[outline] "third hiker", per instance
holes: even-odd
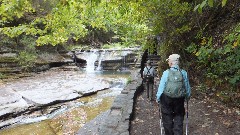
[[[145,90],[147,90],[147,95],[148,99],[150,96],[150,100],[153,100],[154,82],[154,77],[156,76],[156,72],[153,66],[151,66],[151,62],[149,59],[146,64],[147,64],[145,68],[144,69],[143,74],[143,78],[145,85]]]

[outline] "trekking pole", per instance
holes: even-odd
[[[187,104],[186,117],[186,135],[188,135],[188,102],[187,100]]]
[[[160,131],[161,135],[163,135],[163,129],[162,118],[161,111],[161,107],[160,103],[158,103],[159,111],[160,125]]]

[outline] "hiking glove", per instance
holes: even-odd
[[[156,101],[159,105],[160,103],[160,102],[156,97]]]
[[[190,95],[188,98],[186,95],[185,100],[188,101],[190,100]]]

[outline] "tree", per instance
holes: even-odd
[[[41,45],[48,44],[55,45],[59,44],[64,43],[71,38],[77,40],[87,35],[90,31],[89,27],[96,29],[102,29],[106,31],[112,31],[124,41],[129,41],[140,40],[149,30],[145,21],[144,23],[145,17],[142,13],[147,10],[141,6],[142,1],[138,2],[119,1],[115,0],[111,1],[105,0],[106,1],[97,0],[93,1],[85,0],[65,0],[49,2],[49,1],[30,2],[29,0],[21,0],[21,2],[16,0],[6,0],[2,2],[0,10],[1,20],[1,27],[0,31],[5,34],[12,38],[14,37],[18,37],[22,35],[30,35],[36,37],[37,45]],[[50,3],[51,9],[46,12],[41,11]],[[19,20],[29,20],[23,22]],[[143,10],[137,10],[141,8]]]

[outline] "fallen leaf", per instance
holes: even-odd
[[[228,113],[232,113],[233,112],[229,109],[228,108]]]
[[[225,114],[228,112],[225,110],[222,112]]]
[[[213,113],[214,111],[215,113],[220,111],[216,109],[213,109]]]
[[[202,125],[203,128],[209,126],[209,125],[210,124],[206,123]]]
[[[237,115],[240,115],[240,111],[238,110],[236,110]]]
[[[224,122],[222,123],[228,127],[232,124],[228,121],[223,121]]]

